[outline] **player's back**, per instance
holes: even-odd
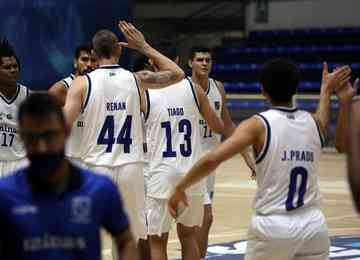
[[[81,156],[81,145],[82,131],[84,126],[83,119],[83,114],[81,113],[73,124],[70,135],[67,142],[66,149],[66,155],[71,158],[80,158]],[[61,81],[68,90],[70,88],[72,83],[75,78],[75,75],[71,74],[69,74],[71,75],[65,78]]]
[[[140,93],[133,74],[117,65],[113,66],[103,66],[86,75],[88,82],[88,91],[83,108],[83,115],[84,123],[83,136],[81,145],[82,149],[82,158],[88,165],[111,167],[120,166],[129,163],[143,161],[143,136],[140,113]]]
[[[0,93],[0,161],[9,161],[18,160],[24,158],[26,154],[18,132],[17,114],[19,105],[22,103],[29,94],[29,89],[22,85],[18,84],[16,92],[14,96],[10,100],[5,97]]]
[[[148,150],[149,167],[148,170],[150,178],[148,185],[148,194],[157,197],[166,197],[171,190],[176,181],[192,167],[196,161],[200,159],[201,153],[201,140],[199,128],[199,121],[201,117],[196,97],[195,90],[188,79],[184,79],[178,83],[166,88],[158,90],[150,90],[147,92],[148,112],[146,116],[146,138]],[[192,190],[196,191],[200,191],[203,184],[195,185]]]
[[[264,145],[262,150],[258,155],[256,159],[257,184],[258,188],[255,200],[255,209],[257,213],[261,215],[276,214],[282,214],[299,208],[318,207],[320,202],[320,196],[317,178],[317,169],[320,158],[322,146],[321,136],[317,125],[311,114],[305,111],[280,107],[271,109],[258,115],[263,122],[266,129],[266,136]]]

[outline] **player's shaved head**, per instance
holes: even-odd
[[[93,38],[92,41],[95,53],[98,58],[104,58],[109,59],[114,53],[117,47],[118,39],[116,35],[112,32],[109,30],[104,29],[97,31]]]

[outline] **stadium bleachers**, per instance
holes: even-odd
[[[228,106],[234,118],[239,121],[253,113],[265,110],[270,105],[260,96],[261,90],[259,80],[259,72],[264,63],[268,60],[277,57],[292,59],[301,69],[302,78],[295,101],[298,107],[312,112],[316,109],[318,102],[317,96],[320,90],[323,61],[327,62],[331,70],[342,65],[348,64],[352,67],[354,77],[360,77],[360,28],[331,28],[329,29],[316,29],[264,31],[250,32],[246,39],[223,39],[223,47],[215,49],[215,64],[213,68],[212,76],[224,82],[224,86],[229,97]],[[336,116],[338,105],[335,97],[331,104],[332,111],[331,115],[330,136],[334,135]]]
[[[250,93],[260,93],[260,86],[258,82],[258,78],[259,72],[264,62],[272,58],[279,57],[288,58],[296,62],[301,70],[303,80],[299,88],[299,93],[319,93],[322,67],[322,62],[327,61],[330,69],[346,64],[351,66],[354,75],[360,75],[360,28],[333,28],[328,29],[281,30],[273,31],[260,31],[250,32],[247,39],[232,39],[229,45],[229,39],[224,39],[224,48],[218,48],[215,54],[216,60],[216,64],[213,68],[213,74],[216,78],[225,82],[225,87],[228,92],[233,94]]]

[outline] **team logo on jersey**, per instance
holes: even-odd
[[[73,198],[71,208],[71,222],[81,224],[86,224],[90,223],[91,219],[91,213],[92,203],[90,197],[80,196],[78,197]]]
[[[0,122],[2,119],[3,121],[5,117],[10,120],[14,119],[12,118],[14,117],[10,114],[6,114],[2,112],[0,112]]]
[[[294,120],[295,118],[296,117],[292,114],[288,114],[286,115],[288,119]]]
[[[219,101],[215,101],[214,104],[216,110],[219,110],[220,108],[220,102]]]

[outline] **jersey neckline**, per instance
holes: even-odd
[[[17,89],[15,94],[12,98],[11,96],[11,99],[7,99],[0,91],[0,96],[6,103],[10,105],[11,104],[15,101],[19,94],[20,90],[20,86],[21,85],[17,84]]]
[[[101,65],[97,68],[100,69],[108,69],[121,68],[121,66],[117,64],[114,64],[110,65]]]
[[[279,106],[275,106],[270,109],[272,109],[281,111],[286,112],[295,112],[299,109],[296,107],[287,107]]]

